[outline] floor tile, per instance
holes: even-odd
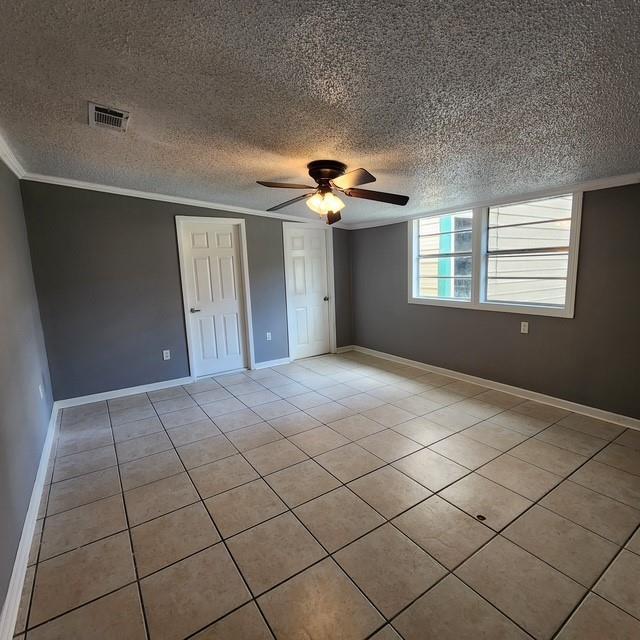
[[[150,407],[150,402],[147,393],[138,393],[140,394],[135,394],[118,397],[110,399],[107,402],[110,412],[115,412],[138,407]]]
[[[635,553],[640,555],[640,530],[636,530],[636,532],[626,544],[626,548]]]
[[[496,415],[491,418],[491,422],[518,432],[528,437],[534,436],[548,427],[553,421],[539,419],[534,417],[521,414],[512,410],[508,410]]]
[[[232,398],[232,394],[226,389],[221,387],[216,388],[193,394],[193,398],[199,406],[207,405],[217,401]]]
[[[343,487],[323,495],[294,509],[294,512],[325,548],[332,552],[361,536],[384,522],[384,518],[377,513],[369,506],[348,489]]]
[[[217,423],[217,418],[227,414],[247,409],[241,401],[234,397],[220,399],[202,406],[202,410]]]
[[[339,551],[334,557],[343,570],[347,573],[381,612],[389,619],[423,593],[445,574],[446,570],[412,541],[390,524],[386,524],[368,534]]]
[[[299,449],[293,444],[287,440],[279,440],[248,451],[244,454],[247,459],[256,469],[261,475],[266,475],[305,460],[308,456]]]
[[[437,496],[432,497],[407,511],[393,520],[393,524],[442,564],[451,570],[467,558],[489,540],[495,534],[492,530]]]
[[[440,405],[441,408],[464,400],[465,396],[450,391],[444,390],[441,388],[433,388],[421,393],[420,395],[425,398]]]
[[[514,411],[526,415],[540,419],[556,422],[562,418],[570,414],[570,412],[564,409],[557,408],[550,405],[533,401],[526,401],[514,407]]]
[[[518,445],[528,437],[518,432],[490,421],[484,421],[470,427],[461,433],[466,437],[478,441],[501,451],[506,451]]]
[[[454,405],[457,408],[473,416],[482,420],[488,419],[497,414],[502,412],[503,408],[485,401],[481,400],[476,397],[468,398]]]
[[[504,410],[525,402],[523,398],[508,393],[495,390],[488,390],[474,397],[480,400],[501,406]]]
[[[579,432],[568,428],[557,425],[549,427],[535,436],[538,439],[587,457],[591,456],[607,445],[606,441]]]
[[[394,427],[393,430],[425,446],[427,446],[449,436],[456,432],[441,425],[430,421],[424,417],[417,417]]]
[[[394,427],[415,417],[415,415],[405,410],[390,404],[387,404],[364,411],[363,415],[377,422],[386,427]]]
[[[393,466],[420,483],[432,491],[438,491],[469,473],[468,469],[428,449],[424,449],[393,463]]]
[[[110,416],[111,422],[114,427],[128,423],[156,417],[156,412],[150,402],[145,405],[118,410],[110,410]]]
[[[240,452],[245,451],[282,439],[282,435],[277,431],[271,427],[268,423],[264,422],[227,433],[227,437]]]
[[[147,394],[149,399],[152,403],[164,400],[181,397],[185,397],[188,393],[180,386],[176,386],[163,389],[152,391]]]
[[[161,421],[166,429],[171,429],[198,421],[207,419],[207,415],[200,407],[194,407],[167,414],[161,415]]]
[[[349,440],[329,427],[324,425],[316,428],[294,435],[288,439],[310,456],[316,456],[349,443]]]
[[[562,477],[558,476],[508,454],[504,454],[478,469],[477,473],[531,500],[537,500],[562,481]]]
[[[464,478],[441,492],[441,496],[473,517],[477,518],[493,529],[498,531],[507,525],[531,505],[531,501],[475,473]]]
[[[287,505],[292,508],[340,486],[340,482],[313,460],[307,460],[264,477],[266,481]]]
[[[244,373],[228,373],[213,377],[217,382],[226,388],[233,385],[251,381],[251,378]]]
[[[120,472],[123,489],[126,491],[181,472],[184,470],[183,466],[175,450],[171,449],[160,453],[155,454],[120,465]]]
[[[231,613],[201,632],[193,636],[193,640],[274,640],[272,635],[255,603],[251,602]]]
[[[501,451],[475,440],[468,438],[458,433],[431,445],[429,448],[453,461],[470,469],[475,469],[502,454]]]
[[[339,402],[345,406],[351,409],[359,412],[364,411],[386,404],[386,402],[367,393],[361,392],[360,393],[356,392],[355,394],[347,397],[341,398]]]
[[[640,511],[597,492],[570,481],[565,481],[558,486],[541,501],[541,505],[598,534],[621,546],[631,533],[640,522]]]
[[[540,560],[505,539],[498,536],[456,570],[456,575],[537,639],[544,640],[550,639],[584,594],[584,588]]]
[[[83,640],[87,638],[94,640],[111,640],[115,638],[130,640],[145,640],[146,636],[143,617],[137,585],[130,585],[98,599],[30,631],[29,640]]]
[[[481,421],[481,419],[466,412],[454,405],[442,408],[427,414],[427,418],[431,421],[451,429],[458,431],[469,427]]]
[[[177,397],[158,401],[153,403],[156,412],[160,415],[196,406],[196,402],[190,396],[186,395],[186,396]]]
[[[229,537],[286,511],[286,506],[268,485],[262,479],[258,479],[207,499],[205,503],[207,508],[223,537]]]
[[[593,593],[589,593],[573,615],[557,636],[557,640],[601,640],[605,638],[620,640],[634,640],[640,637],[640,621],[630,616],[618,608]]]
[[[113,435],[116,443],[158,432],[162,432],[163,428],[162,424],[154,412],[152,416],[139,420],[133,422],[129,422],[118,426],[114,424],[113,429]]]
[[[195,503],[140,525],[131,529],[131,533],[138,572],[141,577],[145,576],[214,544],[221,540],[204,506],[200,503]]]
[[[370,638],[373,640],[402,640],[400,636],[397,633],[390,625],[386,625],[386,626]]]
[[[326,403],[327,398],[316,392],[311,391],[293,396],[288,398],[288,401],[299,409],[303,410]]]
[[[110,537],[69,552],[41,563],[38,566],[29,621],[29,626],[39,624],[51,618],[136,580],[128,533],[122,532]]]
[[[621,434],[625,429],[624,427],[591,417],[573,413],[558,421],[559,425],[565,426],[580,432],[607,440],[611,441]]]
[[[312,567],[259,598],[258,602],[278,639],[283,640],[301,640],[305,638],[352,640],[360,640],[368,636],[385,622],[382,617],[331,559],[326,559]]]
[[[327,452],[317,456],[315,460],[332,474],[345,483],[350,481],[384,465],[383,461],[353,442],[342,447]]]
[[[195,394],[212,389],[218,388],[222,386],[211,378],[204,378],[192,383],[187,384],[182,386],[186,391],[192,395]]]
[[[214,420],[215,424],[223,433],[232,431],[238,429],[256,424],[263,421],[263,418],[251,409],[245,408],[244,409],[218,416]]]
[[[47,509],[48,516],[103,498],[121,493],[119,476],[116,466],[107,469],[80,476],[52,484]]]
[[[640,557],[624,548],[609,567],[593,589],[598,594],[636,618],[640,618],[640,574]]]
[[[151,638],[163,640],[178,640],[202,628],[250,599],[249,593],[224,545],[220,543],[212,547],[202,551],[141,580],[140,584]]]
[[[412,453],[422,448],[418,443],[390,429],[385,429],[357,441],[359,445],[380,458],[386,462],[392,462]]]
[[[201,496],[205,498],[218,494],[258,478],[259,474],[255,470],[241,455],[234,455],[203,466],[192,469],[188,472]]]
[[[326,553],[309,532],[300,523],[292,513],[285,513],[235,536],[226,541],[254,595],[259,594],[297,573],[323,557]]]
[[[278,397],[286,398],[289,402],[293,398],[303,394],[307,392],[312,393],[304,385],[291,381],[283,385],[281,380],[266,380],[266,381],[260,383],[273,391]]]
[[[619,549],[617,545],[542,507],[535,505],[503,531],[503,536],[522,547],[589,589]]]
[[[350,440],[357,440],[378,432],[383,430],[384,428],[381,424],[361,414],[356,414],[328,424],[328,426]]]
[[[47,559],[127,529],[127,523],[122,496],[118,494],[46,518],[41,542],[40,561]]]
[[[128,491],[124,494],[130,525],[136,525],[187,505],[198,501],[199,497],[187,473],[181,473]]]
[[[640,476],[640,451],[620,445],[612,443],[595,456],[594,460],[632,474]]]
[[[591,460],[575,472],[569,479],[574,482],[615,499],[640,510],[640,477],[628,473],[601,463]]]
[[[238,398],[247,406],[251,408],[260,405],[276,401],[279,399],[279,396],[267,389],[263,389],[254,391],[250,393],[239,395]]]
[[[114,445],[107,446],[62,457],[58,457],[55,462],[52,482],[57,482],[107,468],[117,464]]]
[[[177,448],[177,451],[184,465],[188,470],[236,454],[237,450],[229,440],[223,435],[218,435],[195,442]]]
[[[628,429],[620,435],[615,441],[618,444],[632,448],[640,451],[640,431],[632,429]]]
[[[27,568],[21,591],[20,601],[15,624],[14,631],[15,634],[22,632],[26,629],[28,615],[34,581],[36,568],[35,565]]]
[[[589,458],[586,457],[535,438],[531,438],[525,442],[510,450],[509,454],[554,474],[565,477],[571,473]]]
[[[175,447],[177,447],[199,441],[209,437],[222,434],[220,431],[208,417],[193,422],[179,427],[168,429],[167,433]]]
[[[475,592],[451,574],[420,598],[393,621],[394,626],[399,630],[405,640],[425,640],[424,630],[428,629],[430,636],[439,640],[526,640],[531,638]]]
[[[265,420],[270,420],[294,413],[298,411],[298,409],[287,401],[282,399],[275,400],[277,401],[259,405],[254,407],[254,411]]]
[[[163,431],[118,443],[116,443],[116,449],[119,463],[122,464],[154,454],[173,449],[171,441],[165,432]]]
[[[354,410],[336,402],[329,402],[324,404],[318,405],[305,409],[306,414],[307,413],[321,422],[326,424],[354,414]]]
[[[428,497],[432,493],[421,485],[391,466],[386,466],[349,483],[349,488],[386,518],[391,518]]]
[[[321,426],[322,423],[303,411],[296,411],[296,412],[277,418],[270,420],[269,424],[285,437],[289,437],[309,430]]]
[[[487,388],[474,383],[463,381],[456,381],[442,387],[446,390],[463,395],[466,397],[473,397],[483,392],[487,391]]]
[[[38,561],[38,556],[40,551],[40,547],[44,522],[44,519],[37,519],[35,524],[33,537],[31,541],[29,556],[27,562],[27,566],[30,566],[34,564]]]
[[[441,405],[426,398],[420,395],[411,395],[411,396],[390,402],[395,406],[405,410],[417,416],[421,416],[438,409]]]
[[[249,393],[257,392],[263,390],[264,388],[262,385],[252,380],[246,380],[237,384],[225,386],[233,395],[237,396]]]
[[[113,437],[111,429],[107,428],[93,429],[79,433],[65,434],[60,434],[57,446],[57,456],[65,456],[102,447],[108,446],[113,444]]]

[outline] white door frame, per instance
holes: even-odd
[[[184,316],[185,322],[190,373],[194,378],[193,347],[193,339],[191,333],[191,325],[186,283],[187,276],[186,263],[186,258],[183,246],[183,231],[186,223],[232,224],[239,226],[241,272],[242,276],[242,290],[244,313],[245,334],[243,340],[245,347],[245,360],[248,369],[255,369],[255,362],[249,277],[246,232],[246,227],[244,218],[220,218],[193,216],[183,216],[177,215],[175,217],[178,249],[179,257]]]
[[[336,322],[334,264],[333,257],[333,229],[330,227],[326,228],[323,226],[319,228],[324,231],[326,240],[327,280],[327,288],[329,299],[329,327],[330,353],[336,353]],[[289,282],[289,271],[286,253],[287,249],[286,244],[286,228],[310,223],[299,222],[287,222],[283,221],[282,225],[283,239],[283,254],[285,273],[285,291],[287,310],[287,320],[289,357],[292,361],[293,344],[292,343],[293,332],[290,323],[289,302],[286,283]],[[318,228],[316,224],[312,227]]]

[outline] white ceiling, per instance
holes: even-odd
[[[325,157],[368,168],[379,180],[368,187],[410,195],[409,206],[402,208],[349,199],[342,220],[353,225],[640,171],[640,3],[633,1],[567,2],[490,0],[483,2],[405,0],[232,2],[228,1],[124,0],[0,0],[0,127],[18,159],[29,172],[263,210],[300,193],[257,187],[255,179],[304,181],[307,161]],[[87,126],[87,99],[132,111],[129,130],[123,135]],[[302,202],[280,212],[312,217]]]

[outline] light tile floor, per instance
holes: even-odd
[[[640,433],[438,374],[354,353],[314,358],[279,367],[200,380],[194,384],[64,409],[33,543],[16,632],[26,640],[144,638],[153,640],[364,639],[558,638],[562,640],[640,637]]]

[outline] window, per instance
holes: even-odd
[[[494,206],[427,217],[408,223],[411,260],[409,302],[417,303],[572,317],[573,309],[580,215],[581,194],[572,194],[519,203]]]

